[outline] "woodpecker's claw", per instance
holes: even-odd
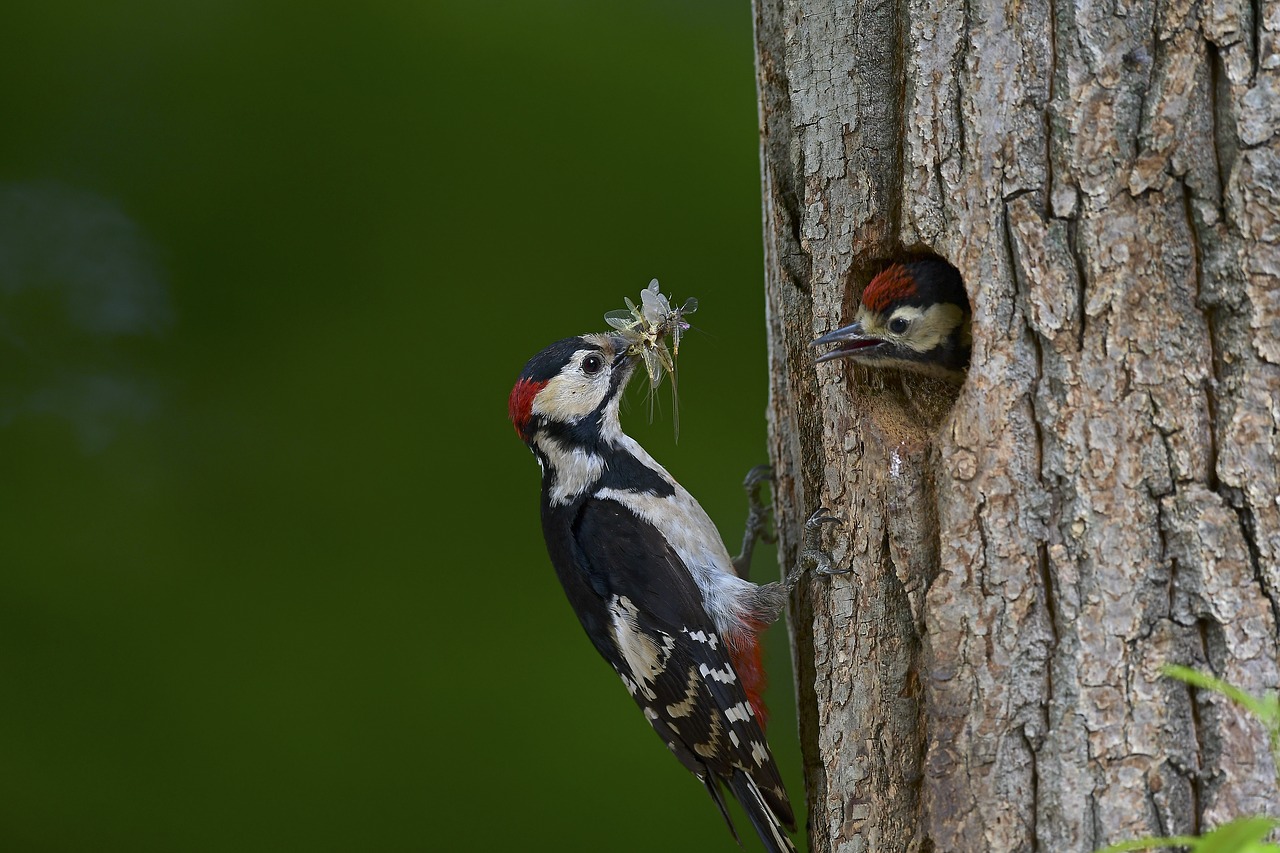
[[[824,575],[835,575],[848,573],[849,569],[838,570],[833,567],[831,557],[821,547],[821,533],[823,525],[831,523],[838,523],[840,519],[829,514],[829,510],[821,507],[809,517],[804,526],[799,558],[781,583],[788,595],[793,592],[800,579],[806,572],[811,570]]]
[[[816,573],[830,576],[848,573],[850,569],[837,569],[833,567],[831,557],[821,546],[821,533],[823,524],[839,523],[840,519],[829,514],[830,510],[820,506],[809,518],[804,526],[800,559],[802,570],[812,568]]]
[[[772,545],[777,539],[776,531],[771,531],[767,528],[771,506],[765,504],[761,497],[761,487],[766,483],[773,484],[772,466],[766,464],[753,467],[745,477],[743,486],[748,498],[749,509],[741,551],[732,561],[739,577],[747,579],[755,545],[758,540]]]

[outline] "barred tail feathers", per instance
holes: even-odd
[[[735,798],[740,802],[762,842],[769,853],[796,853],[796,848],[786,833],[781,822],[770,807],[757,784],[746,771],[739,769],[726,781]]]
[[[735,841],[741,846],[741,840],[733,823],[715,775],[707,771],[698,777],[704,784],[717,807]]]

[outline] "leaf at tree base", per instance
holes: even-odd
[[[1096,853],[1123,853],[1127,851],[1151,850],[1184,847],[1196,853],[1280,853],[1280,846],[1262,840],[1273,830],[1280,826],[1280,818],[1263,817],[1259,816],[1231,821],[1202,836],[1188,836],[1138,839],[1117,843],[1101,850]]]

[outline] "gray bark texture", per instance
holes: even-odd
[[[1137,835],[1195,833],[1234,817],[1277,811],[1274,770],[1262,728],[1229,701],[1160,676],[1164,662],[1191,664],[1257,694],[1280,685],[1280,286],[1280,3],[1126,0],[755,0],[771,380],[770,430],[783,561],[797,559],[803,518],[822,504],[842,519],[823,538],[844,576],[806,579],[791,612],[813,851],[1081,851]],[[860,290],[885,259],[910,250],[936,251],[963,273],[974,309],[973,363],[964,387],[897,372],[871,372],[842,361],[815,366],[809,341],[850,319]]]

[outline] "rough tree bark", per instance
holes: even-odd
[[[1194,832],[1232,817],[1276,810],[1272,764],[1261,729],[1232,705],[1159,676],[1162,662],[1190,663],[1257,693],[1280,686],[1280,453],[1280,109],[1280,5],[1261,1],[1039,0],[755,0],[771,371],[771,435],[783,560],[795,560],[801,521],[819,504],[835,509],[845,523],[825,540],[849,576],[809,581],[791,613],[813,850],[1086,851],[1129,836]],[[814,367],[809,341],[849,318],[858,293],[884,258],[924,248],[951,260],[965,277],[975,312],[973,365],[963,389],[899,373],[871,373],[841,362]]]

